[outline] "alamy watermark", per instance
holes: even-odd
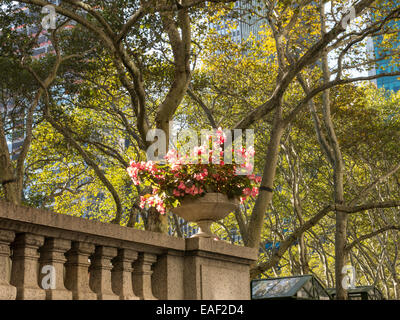
[[[356,271],[354,267],[350,265],[347,265],[342,268],[342,274],[344,274],[345,275],[342,280],[342,288],[346,290],[355,288],[356,275]]]
[[[57,16],[55,8],[53,5],[47,5],[43,7],[41,11],[42,14],[46,14],[42,19],[41,24],[43,29],[46,30],[52,29],[56,29],[56,22]]]
[[[160,129],[152,129],[148,131],[146,138],[147,141],[152,143],[146,151],[147,161],[152,161],[160,163],[167,163],[166,157],[167,150],[174,152],[182,156],[181,161],[182,164],[210,164],[231,164],[233,163],[238,165],[235,173],[239,175],[246,175],[252,173],[254,164],[254,130],[250,129],[243,130],[239,129],[228,130],[228,129],[201,130],[199,135],[195,130],[187,129],[178,134],[173,134],[172,125],[169,126],[171,134],[168,142],[166,133]],[[242,144],[245,140],[245,146]]]
[[[50,265],[46,265],[42,267],[41,272],[42,276],[44,273],[44,275],[41,282],[41,287],[46,290],[52,290],[56,289],[56,270],[54,266]]]
[[[343,29],[347,29],[347,28],[352,22],[356,17],[356,10],[354,6],[353,6],[345,8],[342,12],[343,13],[343,17],[341,21],[341,26],[342,24]]]

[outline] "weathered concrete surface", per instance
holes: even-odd
[[[66,254],[67,258],[66,269],[66,278],[65,285],[68,290],[72,291],[74,301],[75,300],[97,300],[97,294],[91,290],[89,283],[90,279],[89,274],[89,266],[90,268],[89,256],[94,253],[95,247],[93,244],[85,242],[73,242],[70,250]]]
[[[250,285],[249,265],[257,256],[257,250],[244,247],[234,246],[223,242],[205,238],[193,238],[191,239],[186,239],[186,245],[184,275],[185,298],[190,299],[213,300],[246,300],[250,299]]]
[[[143,231],[55,213],[49,211],[17,206],[0,201],[0,299],[91,299],[233,299],[250,299],[249,265],[257,259],[257,250],[233,245],[220,241],[204,238],[181,239],[158,233]],[[56,270],[57,287],[54,291],[44,289],[40,287],[42,276],[38,275],[39,265],[52,264]],[[11,284],[6,280],[11,277],[7,273],[7,263],[10,253],[10,245],[14,248]]]
[[[133,269],[132,264],[138,258],[138,253],[135,251],[127,249],[118,249],[118,255],[113,259],[112,282],[112,288],[114,293],[118,295],[120,300],[139,300],[140,298],[134,294],[133,290],[132,273]]]
[[[14,241],[15,235],[14,231],[2,230],[0,228],[0,300],[15,300],[17,291],[16,287],[11,285],[9,281],[10,276],[9,275],[9,271],[10,267],[9,263],[10,253],[10,244]]]
[[[123,242],[134,247],[136,243],[140,244],[140,249],[147,245],[147,250],[152,251],[157,254],[166,249],[185,250],[185,241],[165,234],[128,228],[112,224],[89,220],[64,214],[57,214],[50,211],[21,206],[16,206],[12,204],[0,201],[0,228],[12,230],[16,228],[21,232],[27,232],[57,238],[63,238],[83,242],[95,240],[97,245],[105,245],[117,247],[121,246]]]
[[[44,243],[44,238],[43,236],[27,233],[18,233],[12,245],[13,252],[12,259],[13,262],[11,276],[11,284],[17,288],[17,300],[45,300],[46,296],[45,291],[40,288],[38,284],[38,263],[39,255],[38,250]]]
[[[72,292],[66,289],[64,283],[64,266],[67,260],[65,254],[71,247],[71,241],[62,239],[47,238],[43,246],[40,250],[40,265],[39,284],[45,283],[51,289],[46,289],[46,300],[72,300]],[[54,269],[55,274],[53,280],[51,277]],[[50,265],[53,269],[47,270]],[[52,289],[51,285],[55,286]]]

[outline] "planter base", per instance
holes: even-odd
[[[226,194],[216,193],[207,193],[201,197],[194,199],[189,198],[181,200],[181,205],[172,209],[172,212],[187,221],[192,222],[197,224],[199,228],[199,232],[192,236],[192,238],[209,238],[213,239],[217,238],[211,231],[210,226],[211,228],[212,223],[223,219],[231,212],[233,212],[237,207],[239,203],[237,199],[229,199]]]
[[[217,237],[211,232],[211,226],[214,221],[212,220],[202,220],[195,223],[199,226],[199,231],[190,238],[213,238]]]

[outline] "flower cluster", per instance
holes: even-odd
[[[184,198],[198,198],[208,192],[214,192],[226,194],[230,198],[240,198],[242,202],[248,197],[255,197],[258,193],[258,185],[262,179],[250,173],[253,169],[250,157],[254,157],[254,148],[235,150],[242,158],[241,163],[224,164],[224,154],[222,146],[226,140],[222,130],[217,130],[217,139],[209,139],[207,144],[199,147],[195,147],[191,154],[181,154],[176,150],[172,149],[165,156],[166,163],[157,163],[152,161],[142,162],[131,162],[127,170],[135,185],[144,185],[152,188],[152,193],[141,197],[140,208],[155,207],[161,214],[165,214],[166,210],[178,206]]]

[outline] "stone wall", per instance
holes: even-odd
[[[0,299],[44,299],[53,300],[76,299],[122,300],[149,299],[177,300],[190,299],[224,299],[250,299],[249,265],[257,259],[257,250],[231,245],[225,242],[201,238],[181,239],[162,234],[123,227],[21,206],[16,206],[0,201]]]

